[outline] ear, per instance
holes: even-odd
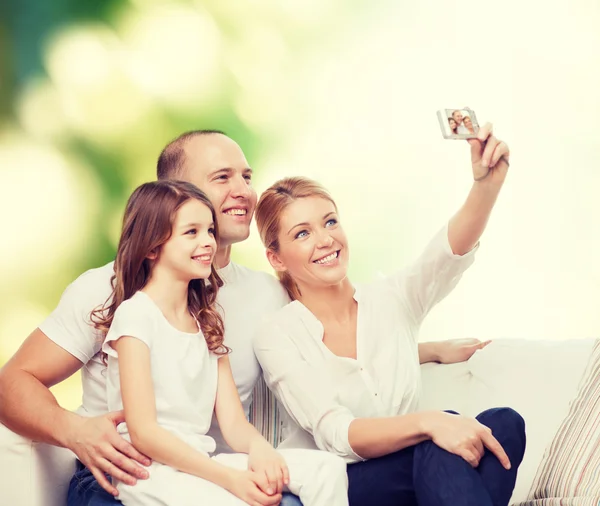
[[[287,270],[285,266],[276,252],[270,249],[266,249],[266,255],[268,260],[272,267],[278,272],[284,272]]]
[[[158,253],[157,249],[153,249],[146,257],[146,258],[152,261],[156,260],[158,257]]]

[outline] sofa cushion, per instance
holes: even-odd
[[[600,341],[598,341],[590,358],[576,397],[570,406],[569,413],[562,422],[552,441],[551,445],[547,448],[530,492],[528,501],[520,503],[524,506],[579,506],[600,504]]]
[[[474,355],[468,363],[472,376],[469,392],[468,409],[463,413],[473,416],[490,407],[508,406],[518,411],[526,422],[527,446],[525,455],[519,471],[511,503],[526,501],[546,449],[550,446],[559,428],[569,412],[569,406],[577,393],[577,389],[595,344],[594,339],[582,339],[563,341],[506,340],[498,339]]]

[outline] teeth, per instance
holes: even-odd
[[[211,259],[211,255],[199,255],[201,256],[197,256],[193,257],[194,260],[207,261]]]
[[[230,215],[235,215],[242,216],[247,214],[247,210],[243,209],[230,209],[226,211],[225,210],[225,214]]]
[[[319,260],[315,261],[315,263],[320,264],[322,264],[330,262],[337,258],[337,252],[335,252]]]

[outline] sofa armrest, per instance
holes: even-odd
[[[37,443],[14,433],[0,423],[0,492],[2,496],[2,504],[9,505],[46,506],[65,506],[69,482],[75,471],[75,455],[69,450],[41,443]]]

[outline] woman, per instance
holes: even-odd
[[[321,448],[347,459],[350,505],[506,506],[510,499],[525,446],[524,422],[516,412],[508,408],[488,410],[473,420],[451,412],[417,412],[419,385],[418,328],[430,309],[450,292],[473,261],[475,251],[508,170],[508,146],[493,136],[491,125],[486,125],[475,139],[470,140],[474,183],[463,206],[434,238],[420,259],[410,268],[386,279],[356,289],[347,278],[348,246],[333,199],[320,185],[303,178],[287,178],[275,184],[262,195],[256,211],[257,225],[269,259],[293,301],[268,320],[255,340],[255,351],[268,383],[295,423],[281,447]]]
[[[465,116],[463,119],[463,124],[470,134],[474,134],[475,132],[474,126],[469,116]]]

